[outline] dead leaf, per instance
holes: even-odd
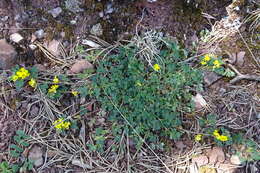
[[[42,165],[43,163],[43,153],[41,147],[40,147],[36,145],[34,145],[29,152],[28,159],[32,160],[34,164],[34,166],[38,167]]]
[[[243,66],[244,63],[244,59],[246,52],[242,51],[236,54],[238,55],[235,57],[237,57],[236,61],[237,65],[242,66]]]
[[[192,163],[196,163],[198,167],[200,167],[204,165],[208,164],[209,161],[207,156],[203,155],[198,155],[200,156],[197,156],[193,158],[192,159]]]
[[[209,154],[209,163],[214,164],[217,162],[223,163],[225,160],[225,155],[221,147],[213,147],[213,148]]]
[[[44,44],[44,45],[48,51],[49,51],[55,56],[59,56],[60,55],[60,51],[59,48],[60,42],[56,40],[52,40],[52,41],[47,43],[46,41]]]
[[[87,69],[93,69],[94,67],[91,63],[86,60],[81,60],[77,61],[75,64],[74,63],[70,69],[71,72],[74,73],[79,73]]]

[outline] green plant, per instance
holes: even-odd
[[[0,172],[3,173],[12,173],[12,170],[9,165],[6,161],[2,162],[0,164]]]
[[[92,134],[92,136],[94,140],[95,144],[87,144],[91,151],[97,151],[102,153],[103,151],[104,153],[104,146],[106,137],[105,136],[109,131],[99,127],[100,128],[96,128],[95,131],[95,132],[96,133]]]
[[[191,99],[192,95],[191,90],[196,90],[200,88],[202,77],[200,71],[192,68],[186,64],[181,62],[185,58],[184,51],[175,43],[168,42],[160,52],[161,61],[157,60],[154,64],[158,64],[157,68],[152,67],[136,53],[140,51],[132,44],[119,48],[117,52],[112,53],[99,63],[96,75],[91,78],[92,84],[88,92],[97,99],[101,103],[102,109],[109,112],[109,120],[115,123],[123,125],[122,127],[129,133],[131,137],[135,138],[136,144],[140,140],[136,134],[136,132],[142,136],[146,140],[154,144],[159,143],[160,138],[164,137],[175,140],[179,139],[182,134],[178,129],[181,129],[182,122],[180,118],[181,112],[188,112],[192,111],[194,106]],[[131,126],[129,129],[129,123]]]
[[[30,137],[28,136],[21,130],[17,130],[16,133],[15,137],[14,135],[14,142],[15,140],[16,144],[11,144],[10,147],[10,153],[12,157],[19,157],[22,152],[24,151],[23,147],[28,147],[29,145],[29,143],[25,141]]]

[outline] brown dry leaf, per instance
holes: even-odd
[[[91,63],[86,60],[81,60],[77,61],[75,64],[74,63],[70,69],[71,72],[74,73],[79,73],[87,69],[93,69],[94,67]]]
[[[213,147],[213,148],[209,154],[209,163],[214,164],[217,162],[223,163],[225,160],[225,155],[221,147]]]
[[[193,158],[192,159],[192,163],[196,163],[198,166],[199,167],[203,166],[204,165],[208,164],[209,160],[207,156],[203,155],[198,155],[200,156],[197,156]]]

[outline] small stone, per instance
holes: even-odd
[[[79,73],[87,69],[93,69],[94,67],[91,63],[86,60],[78,60],[75,64],[74,63],[70,69],[71,72],[74,73]]]
[[[208,164],[209,160],[207,156],[203,155],[198,155],[200,156],[197,156],[193,158],[192,159],[192,163],[196,163],[198,166],[199,167],[203,166],[204,165]]]
[[[67,9],[72,12],[75,13],[85,11],[79,7],[80,3],[78,0],[66,0],[65,3],[65,5],[66,9]]]
[[[103,33],[102,25],[99,23],[95,25],[93,25],[93,27],[91,29],[90,33],[97,36],[101,36]]]
[[[35,35],[38,39],[42,39],[45,35],[44,31],[45,30],[41,29],[39,30],[34,33]]]
[[[71,25],[75,25],[77,23],[76,20],[71,20],[70,23]]]
[[[239,156],[236,155],[232,155],[230,159],[230,161],[232,164],[239,165],[242,163],[239,157]]]
[[[19,33],[15,33],[10,35],[10,40],[16,43],[18,43],[22,40],[24,39]]]
[[[204,79],[205,83],[209,86],[213,84],[215,82],[221,78],[223,78],[221,76],[216,74],[217,73],[206,71],[204,73]]]
[[[114,9],[112,6],[112,3],[109,3],[106,8],[105,12],[106,14],[110,14],[113,13]]]
[[[257,113],[256,118],[259,119],[260,119],[260,113]]]
[[[55,56],[59,56],[60,54],[59,45],[60,47],[60,42],[54,39],[54,40],[51,41],[47,43],[44,43],[44,45],[47,49],[49,51]]]
[[[9,16],[5,16],[1,18],[2,23],[3,22],[6,22],[8,20]]]
[[[100,45],[90,40],[82,40],[82,44],[85,45],[89,46],[93,48],[97,48],[102,47]]]
[[[99,13],[99,17],[102,18],[104,17],[104,12],[102,11],[100,12]]]
[[[60,7],[55,8],[53,9],[48,11],[49,15],[50,13],[55,19],[61,12],[62,14],[62,8]]]
[[[206,107],[207,105],[207,103],[201,94],[197,93],[195,97],[194,95],[192,99],[195,103],[195,109],[198,110],[199,110]]]
[[[42,165],[43,163],[43,153],[41,147],[40,147],[36,145],[29,151],[28,160],[29,158],[32,162],[33,161],[34,166],[38,167]]]
[[[1,39],[0,42],[0,69],[8,69],[15,65],[14,64],[16,57],[17,53],[12,45],[8,44],[5,39]]]
[[[38,47],[36,45],[32,44],[30,44],[29,47],[31,50],[34,50]]]

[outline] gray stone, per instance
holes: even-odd
[[[50,13],[55,19],[61,12],[62,14],[62,8],[60,7],[56,7],[58,8],[55,8],[51,10],[48,11],[48,13]]]
[[[38,30],[34,33],[37,38],[40,39],[44,37],[45,35],[44,31],[45,30],[41,29],[39,30]]]
[[[18,43],[24,39],[19,33],[14,33],[10,35],[10,40],[16,43]]]
[[[1,39],[0,42],[0,69],[9,69],[13,66],[14,66],[15,61],[17,53],[12,45],[8,44],[5,39]]]
[[[91,29],[90,33],[97,36],[101,36],[103,33],[102,25],[99,23],[95,25],[93,25],[93,27]]]
[[[207,71],[205,71],[204,74],[204,79],[205,83],[209,86],[213,84],[215,82],[221,78],[223,78],[221,76],[213,72]]]
[[[75,13],[85,11],[79,7],[80,3],[78,0],[66,0],[65,3],[65,5],[66,9],[67,9],[72,12]]]

